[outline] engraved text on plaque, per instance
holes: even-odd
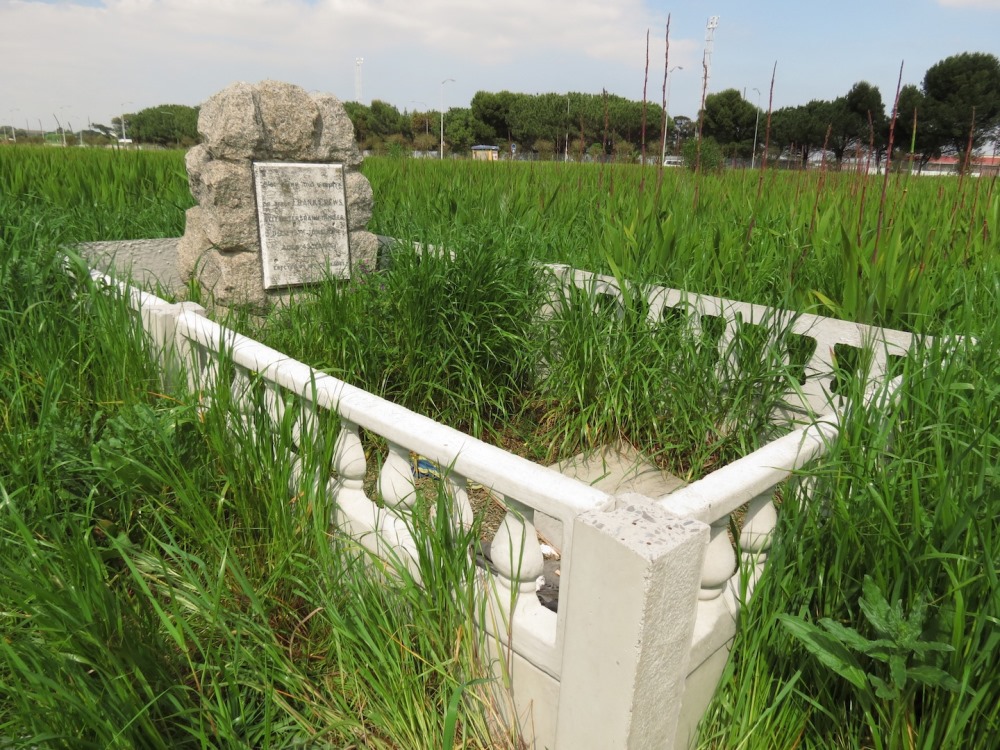
[[[347,278],[351,274],[343,164],[255,162],[254,168],[264,285],[265,289],[302,285],[321,281],[327,274],[337,278]]]

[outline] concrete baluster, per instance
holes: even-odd
[[[529,519],[530,508],[507,498],[508,510],[493,540],[491,547],[491,558],[497,574],[496,604],[500,607],[500,613],[508,619],[508,623],[521,613],[527,614],[533,609],[542,609],[536,595],[536,581],[543,571],[544,561],[533,523]]]
[[[265,381],[264,402],[265,409],[271,424],[276,434],[280,434],[282,424],[286,410],[286,405],[282,389],[278,384],[268,380],[269,381]]]
[[[230,389],[233,405],[236,411],[244,415],[252,413],[252,381],[250,373],[247,369],[239,366],[234,366],[232,379]]]
[[[343,420],[334,447],[332,466],[337,475],[336,479],[328,485],[332,492],[335,504],[334,512],[339,525],[343,526],[345,531],[362,537],[373,531],[374,527],[373,505],[365,493],[363,487],[367,466],[363,446],[360,440],[357,425]]]
[[[213,393],[216,385],[218,372],[218,354],[203,345],[192,340],[188,343],[189,355],[187,359],[188,369],[188,387],[194,393],[201,394],[203,406],[207,408],[211,405]]]
[[[688,328],[691,338],[697,341],[703,336],[703,326],[701,312],[693,305],[685,304],[678,307],[685,311]]]
[[[452,500],[454,519],[464,529],[470,529],[474,522],[474,512],[469,499],[466,478],[451,472],[448,476],[448,490]]]
[[[740,546],[744,562],[754,565],[760,564],[766,561],[771,544],[773,532],[777,522],[777,512],[773,499],[773,489],[752,499],[744,517],[744,521],[740,536]]]
[[[306,452],[306,445],[314,446],[317,451],[323,451],[323,442],[319,424],[318,408],[314,402],[299,397],[300,407],[292,428],[292,439],[300,453]]]
[[[372,505],[363,488],[367,467],[363,446],[359,437],[357,425],[344,420],[334,446],[332,463],[337,475],[336,499],[339,504],[362,502],[366,505]]]
[[[737,563],[736,557],[728,535],[729,516],[727,515],[713,523],[710,528],[710,538],[703,565],[701,588],[698,595],[700,600],[705,601],[715,599],[719,597],[736,571]]]
[[[378,489],[387,507],[394,509],[397,514],[412,507],[416,499],[416,490],[414,485],[408,450],[401,446],[390,441],[388,445],[388,454],[379,474]]]
[[[376,523],[380,540],[394,547],[394,554],[407,564],[414,577],[419,581],[418,550],[411,532],[412,527],[406,517],[408,513],[413,507],[417,497],[409,457],[409,451],[401,445],[388,441],[389,452],[379,474],[378,491],[385,505],[385,509],[380,512],[376,509]]]

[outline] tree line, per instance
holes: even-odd
[[[766,134],[770,158],[794,159],[804,164],[824,152],[838,164],[856,153],[876,161],[885,158],[892,126],[893,148],[924,162],[944,154],[964,155],[1000,138],[1000,62],[994,54],[964,53],[943,59],[927,70],[921,85],[906,85],[900,90],[895,123],[890,122],[895,91],[887,102],[875,85],[861,80],[833,101],[816,99],[802,105],[781,108],[770,113],[747,100],[744,93],[732,88],[708,95],[697,120],[682,116],[669,117],[664,129],[663,107],[653,102],[637,102],[609,94],[522,94],[505,91],[476,93],[468,108],[449,108],[444,117],[445,148],[461,153],[477,143],[497,145],[506,153],[512,144],[541,158],[613,155],[631,160],[645,147],[647,154],[658,156],[664,144],[668,153],[681,152],[685,142],[699,135],[717,145],[726,157],[741,159],[762,155]],[[378,152],[409,149],[432,151],[439,147],[441,121],[439,111],[401,111],[387,102],[376,100],[369,105],[345,102],[361,147]]]
[[[686,153],[685,145],[700,135],[704,144],[735,160],[762,156],[766,141],[769,159],[799,160],[804,166],[821,154],[831,156],[837,165],[855,154],[877,162],[884,158],[892,135],[893,148],[922,162],[949,153],[964,156],[1000,139],[1000,62],[994,54],[964,53],[943,59],[928,69],[920,86],[908,85],[900,89],[895,124],[891,122],[893,99],[885,100],[877,87],[866,81],[856,82],[845,94],[830,101],[818,99],[769,113],[747,99],[744,93],[732,88],[708,95],[696,120],[685,116],[666,117],[660,103],[635,101],[614,94],[477,92],[468,107],[452,107],[444,115],[444,145],[448,151],[462,153],[477,144],[498,145],[505,154],[530,152],[543,159],[593,157],[633,161],[641,154],[658,159],[661,153]],[[344,102],[361,148],[379,153],[437,150],[440,146],[441,112],[400,110],[391,103],[375,100],[368,104]],[[198,142],[198,108],[168,103],[112,119],[110,126],[95,124],[79,134],[79,141],[95,144],[114,142],[124,134],[134,142],[186,148]],[[11,137],[19,133],[10,125]],[[29,140],[25,130],[19,136]]]

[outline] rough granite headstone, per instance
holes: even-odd
[[[211,97],[201,106],[198,127],[203,142],[187,152],[186,163],[191,190],[198,204],[187,211],[185,232],[178,245],[178,269],[183,280],[195,279],[220,305],[247,304],[262,306],[296,288],[319,281],[327,274],[346,278],[360,266],[375,267],[378,246],[377,237],[365,229],[372,214],[373,195],[367,179],[359,172],[362,157],[355,143],[353,126],[340,100],[329,94],[310,94],[296,85],[265,80],[256,84],[236,83]]]

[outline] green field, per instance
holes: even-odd
[[[756,439],[712,429],[738,409],[748,431],[763,412],[745,408],[778,389],[788,373],[763,371],[744,381],[765,384],[713,415],[704,406],[723,397],[720,383],[699,376],[715,370],[711,347],[630,315],[583,314],[586,304],[568,308],[540,330],[528,324],[540,295],[534,260],[557,261],[630,279],[931,334],[936,343],[897,364],[904,384],[888,415],[849,409],[841,435],[814,473],[813,501],[803,504],[789,486],[767,572],[743,614],[732,658],[702,731],[705,748],[992,748],[1000,727],[1000,596],[1000,377],[1000,199],[995,180],[782,172],[703,174],[619,165],[525,164],[369,159],[363,166],[376,194],[375,232],[454,249],[455,263],[396,250],[389,271],[318,289],[316,297],[262,321],[235,310],[228,321],[285,352],[541,460],[623,435],[691,477],[754,447]],[[473,681],[485,673],[471,629],[472,602],[440,595],[465,580],[467,559],[446,524],[418,530],[439,563],[423,573],[432,586],[386,585],[347,540],[325,537],[323,497],[285,501],[288,466],[271,466],[274,446],[250,434],[231,436],[224,400],[204,416],[188,394],[163,392],[125,307],[88,283],[80,265],[67,274],[59,252],[78,241],[180,236],[190,200],[181,154],[17,148],[0,148],[0,602],[0,744],[30,747],[364,746],[393,748],[517,746],[498,729],[492,694]],[[550,363],[548,383],[527,353]]]

